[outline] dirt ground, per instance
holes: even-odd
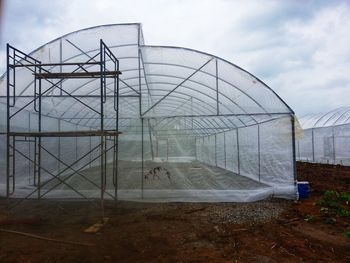
[[[84,230],[101,220],[101,211],[98,203],[37,200],[26,201],[10,212],[6,208],[8,200],[0,199],[0,262],[350,262],[350,239],[344,236],[346,225],[350,223],[350,218],[338,218],[335,223],[329,224],[321,220],[313,222],[304,220],[309,216],[318,214],[320,208],[314,204],[326,190],[350,191],[350,168],[337,166],[298,163],[298,179],[310,181],[312,190],[310,198],[299,202],[275,199],[243,204],[231,203],[164,203],[106,202],[105,215],[109,220],[101,230],[96,233],[85,233]],[[7,232],[3,230],[10,230],[37,235],[36,237]],[[46,240],[37,238],[37,236],[52,239]],[[71,240],[74,244],[63,243]]]

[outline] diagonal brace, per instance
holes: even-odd
[[[198,72],[209,63],[214,59],[212,58],[209,60],[200,67],[197,69],[185,79],[169,92],[154,104],[147,110],[141,115],[143,116],[151,110],[167,97],[178,88],[182,85],[194,75]]]

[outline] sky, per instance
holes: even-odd
[[[2,9],[0,39],[0,71],[4,72],[6,67],[5,46],[7,42],[23,51],[28,52],[64,34],[87,27],[106,24],[133,22],[141,22],[146,44],[180,46],[191,48],[219,56],[245,69],[266,83],[294,110],[299,117],[312,113],[325,112],[343,106],[350,106],[349,96],[350,86],[350,0],[263,0],[249,0],[245,1],[221,0],[85,0],[5,0]]]

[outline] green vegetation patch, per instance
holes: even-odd
[[[325,216],[331,216],[350,217],[350,209],[349,205],[350,201],[350,193],[344,192],[339,192],[331,190],[325,192],[321,198],[316,202],[316,205],[321,206],[320,211],[321,214]]]

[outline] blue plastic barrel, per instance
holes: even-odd
[[[310,193],[310,189],[309,182],[305,181],[300,181],[302,182],[297,182],[298,189],[299,199],[304,199],[309,198]]]

